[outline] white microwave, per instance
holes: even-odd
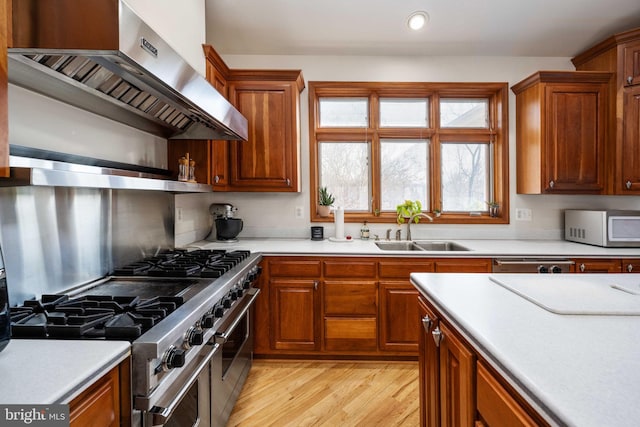
[[[640,211],[630,210],[565,210],[565,240],[588,244],[605,247],[640,247]]]

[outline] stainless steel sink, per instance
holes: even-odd
[[[383,250],[396,251],[423,251],[423,249],[419,247],[410,241],[380,241],[375,243],[379,248]]]
[[[414,241],[413,244],[417,246],[426,251],[469,251],[469,248],[452,241]]]
[[[467,247],[461,245],[455,242],[449,241],[380,241],[375,243],[380,249],[390,251],[470,251]]]

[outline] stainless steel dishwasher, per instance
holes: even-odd
[[[564,258],[550,258],[538,259],[516,258],[501,258],[499,259],[494,259],[492,265],[492,272],[497,273],[550,273],[554,274],[571,272],[571,267],[575,264],[572,260]]]

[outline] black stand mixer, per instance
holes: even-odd
[[[214,219],[211,231],[205,240],[212,241],[233,243],[238,241],[237,236],[243,229],[243,223],[242,219],[234,217],[234,212],[237,212],[237,208],[228,203],[217,204],[215,203],[210,205],[209,210]]]

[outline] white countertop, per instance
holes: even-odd
[[[234,243],[200,241],[189,244],[184,248],[218,249],[222,248],[230,250],[242,249],[254,252],[260,252],[264,255],[333,255],[428,257],[503,257],[516,256],[539,257],[640,257],[640,248],[605,248],[559,240],[473,240],[451,239],[471,250],[467,251],[391,251],[383,250],[377,247],[374,240],[366,240],[354,239],[348,242],[333,242],[327,239],[320,241],[313,241],[309,239],[276,239],[272,238],[254,239],[246,238]]]
[[[130,353],[130,343],[118,341],[66,340],[46,340],[12,339],[0,354],[0,377],[2,381],[2,393],[0,393],[0,404],[40,404],[67,403],[98,379],[126,358]]]
[[[431,301],[448,321],[461,330],[466,339],[542,414],[548,418],[551,424],[587,427],[617,426],[637,426],[640,413],[640,316],[584,315],[571,315],[555,314],[520,296],[511,290],[490,280],[490,276],[504,276],[493,274],[451,274],[415,273],[410,277],[418,290]],[[638,287],[640,276],[631,274],[595,274],[578,276],[586,285],[608,287],[614,283]],[[578,278],[574,275],[553,275],[558,284]],[[572,298],[560,285],[556,298],[560,300]],[[629,293],[628,298],[636,300],[640,307],[640,296]],[[534,281],[540,275],[520,275]]]

